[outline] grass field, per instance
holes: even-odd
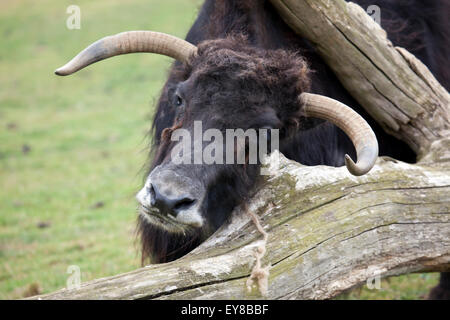
[[[69,77],[64,78],[53,76],[53,70],[63,64],[82,48],[101,37],[127,30],[144,29],[161,31],[183,37],[194,20],[201,0],[103,0],[99,1],[27,0],[18,1],[2,0],[0,6],[0,299],[18,298],[37,293],[44,293],[65,287],[68,276],[67,269],[70,265],[80,266],[82,282],[132,270],[140,266],[138,249],[134,241],[134,224],[136,217],[136,203],[134,197],[142,182],[142,168],[147,158],[148,132],[153,108],[171,60],[157,55],[129,55],[104,61]],[[420,299],[438,280],[437,274],[418,274],[383,280],[381,290],[356,289],[338,299]],[[69,30],[66,26],[66,9],[71,3],[81,7],[81,30]]]

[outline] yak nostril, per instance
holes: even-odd
[[[196,200],[189,198],[185,198],[176,203],[173,209],[177,212],[182,210],[186,210],[190,208],[195,202]]]
[[[156,200],[156,196],[154,188],[152,184],[150,182],[150,186],[147,189],[147,191],[150,196],[150,204],[153,206],[155,206]]]
[[[175,196],[176,197],[170,197],[161,192],[155,185],[151,184],[148,188],[148,192],[150,195],[151,200],[150,201],[151,205],[159,209],[162,214],[170,214],[176,216],[181,211],[189,209],[196,201],[190,197],[183,196],[179,197]]]

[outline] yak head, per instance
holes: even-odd
[[[95,62],[115,55],[136,52],[149,52],[168,55],[178,60],[161,98],[163,109],[159,108],[154,125],[156,134],[153,147],[153,160],[143,188],[137,196],[140,205],[138,223],[138,228],[141,238],[143,262],[148,258],[153,262],[164,262],[176,259],[194,248],[225,222],[234,207],[244,202],[260,176],[261,163],[266,154],[283,145],[299,130],[309,127],[314,123],[309,117],[320,118],[333,122],[346,132],[354,143],[358,157],[356,165],[348,156],[345,163],[352,174],[359,175],[366,173],[373,165],[378,153],[378,148],[375,136],[364,120],[349,108],[334,100],[324,97],[307,93],[309,86],[308,67],[303,58],[296,53],[283,50],[266,50],[246,45],[245,37],[237,36],[222,39],[205,41],[196,46],[185,41],[165,34],[148,31],[130,31],[99,40],[87,48],[63,67],[55,71],[59,75],[67,75]]]

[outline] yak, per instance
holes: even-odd
[[[413,163],[417,157],[405,143],[387,134],[349,94],[309,42],[296,34],[281,18],[268,0],[205,0],[195,22],[184,40],[163,33],[148,31],[131,31],[104,38],[89,46],[63,67],[56,70],[57,75],[68,75],[98,61],[117,55],[138,52],[147,52],[167,55],[177,60],[172,66],[158,102],[152,126],[151,158],[144,186],[137,196],[140,205],[138,225],[142,248],[142,260],[157,263],[172,261],[191,251],[228,220],[233,208],[246,202],[260,179],[261,158],[255,163],[208,163],[175,163],[172,159],[174,153],[191,158],[195,156],[195,148],[174,152],[181,142],[172,138],[181,130],[193,134],[197,123],[201,123],[201,133],[213,129],[223,132],[229,129],[268,129],[258,137],[272,143],[272,132],[276,132],[279,151],[289,158],[306,165],[346,166],[352,174],[361,175],[369,171],[378,154]],[[449,44],[448,38],[450,5],[447,1],[391,0],[360,0],[355,2],[364,8],[376,4],[381,10],[381,25],[394,45],[404,47],[425,63],[448,91],[450,77],[448,68]],[[440,284],[432,292],[431,298],[450,298],[450,274],[442,274]],[[232,153],[248,149],[248,140],[244,144],[236,145],[236,149],[218,151]],[[194,140],[193,144],[204,148],[207,142]]]

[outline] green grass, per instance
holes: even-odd
[[[64,287],[68,276],[66,268],[70,265],[79,265],[84,281],[132,270],[140,265],[137,247],[134,243],[135,203],[134,195],[142,183],[142,168],[147,158],[148,132],[154,104],[172,59],[155,55],[130,55],[105,61],[72,76],[64,78],[53,76],[53,70],[65,63],[85,46],[103,36],[126,30],[145,29],[162,31],[183,37],[195,18],[199,1],[174,0],[166,1],[119,0],[97,1],[2,1],[0,5],[0,32],[2,39],[0,50],[0,298],[20,298],[33,284],[37,284],[43,293]],[[66,6],[75,3],[81,7],[81,30],[66,29]],[[38,223],[49,223],[48,228],[39,228]],[[95,206],[100,201],[104,206]]]
[[[81,268],[82,282],[139,268],[139,254],[134,242],[135,202],[134,196],[142,184],[142,168],[147,158],[148,131],[155,102],[172,59],[155,55],[131,55],[110,59],[90,67],[72,76],[63,78],[54,76],[53,70],[65,63],[84,47],[101,37],[127,30],[144,29],[161,31],[184,37],[195,18],[201,0],[107,0],[99,1],[25,0],[21,1],[3,0],[0,4],[0,192],[0,299],[20,298],[33,292],[45,293],[65,287],[68,276],[67,269],[72,264]],[[383,290],[368,291],[355,290],[339,298],[419,298],[438,280],[436,275],[414,275],[394,279],[382,285]],[[67,30],[66,25],[66,7],[74,3],[81,7],[81,30]]]
[[[429,292],[438,282],[439,278],[439,274],[433,273],[427,274],[411,274],[383,279],[381,280],[379,288],[374,288],[373,282],[370,290],[368,285],[364,285],[342,294],[334,299],[339,300],[405,300],[426,299]]]

